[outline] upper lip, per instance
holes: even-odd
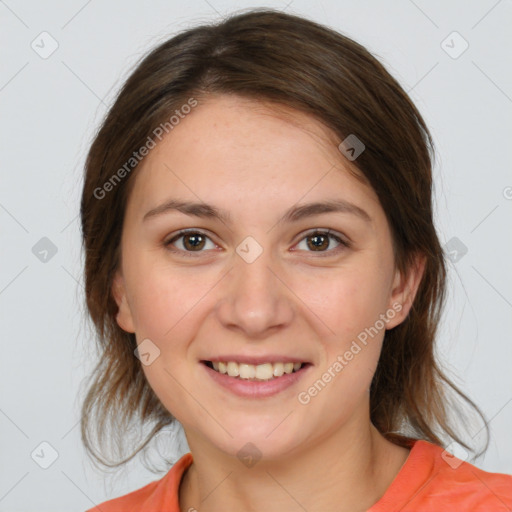
[[[286,363],[290,362],[295,363],[308,363],[309,361],[299,358],[290,356],[275,354],[271,354],[258,356],[244,355],[237,355],[230,354],[226,355],[213,356],[207,359],[203,359],[203,361],[220,362],[228,362],[232,361],[234,362],[254,365],[258,365],[266,363],[277,363],[279,362]]]

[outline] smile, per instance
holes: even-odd
[[[226,362],[219,361],[219,362],[206,361],[205,364],[216,371],[222,374],[226,374],[231,377],[247,380],[255,380],[266,381],[299,371],[306,363],[294,362],[287,362],[265,363],[257,365],[236,362],[232,361]]]
[[[278,394],[295,385],[308,374],[313,367],[312,363],[290,362],[283,362],[263,363],[255,365],[247,363],[238,363],[234,361],[212,361],[202,360],[200,365],[215,384],[237,396],[250,399],[257,399],[268,398]]]

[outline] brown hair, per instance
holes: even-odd
[[[81,220],[85,261],[86,304],[97,334],[100,356],[83,404],[81,427],[83,443],[95,460],[112,467],[126,462],[144,448],[158,431],[175,421],[152,391],[134,354],[135,336],[122,330],[116,322],[117,306],[111,292],[112,280],[120,261],[120,244],[124,213],[137,165],[131,159],[135,151],[154,139],[157,131],[182,106],[214,94],[232,94],[287,107],[313,116],[340,138],[338,143],[352,133],[367,146],[353,164],[375,191],[391,227],[396,268],[406,273],[419,253],[426,257],[425,271],[410,312],[402,323],[386,332],[379,362],[370,389],[370,420],[386,438],[405,447],[410,438],[424,439],[445,447],[445,435],[471,450],[452,427],[447,409],[453,406],[447,393],[453,391],[486,421],[482,413],[442,372],[435,354],[435,338],[445,299],[446,270],[443,252],[432,219],[432,163],[434,152],[431,135],[415,105],[382,64],[357,42],[331,29],[301,17],[269,9],[255,9],[228,17],[219,23],[195,27],[172,37],[145,56],[124,84],[95,137],[87,157],[81,207]],[[117,445],[117,459],[108,459],[105,448],[111,441]],[[127,438],[132,427],[149,427],[145,434],[135,431],[133,442]],[[125,456],[123,445],[132,447]]]

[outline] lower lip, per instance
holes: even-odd
[[[248,398],[264,398],[273,396],[290,387],[302,379],[312,366],[311,364],[304,365],[299,371],[288,374],[265,381],[251,381],[233,377],[216,371],[201,362],[201,365],[207,372],[214,381],[237,396]]]

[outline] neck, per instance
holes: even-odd
[[[234,510],[280,512],[308,510],[335,510],[339,512],[349,512],[365,511],[380,499],[406,460],[410,450],[389,443],[368,420],[366,429],[356,429],[354,425],[347,425],[282,459],[262,460],[250,468],[244,466],[237,457],[220,452],[203,438],[194,434],[186,433],[194,461],[183,477],[179,493],[180,509],[186,511],[195,509],[202,512],[211,512],[221,510]]]

